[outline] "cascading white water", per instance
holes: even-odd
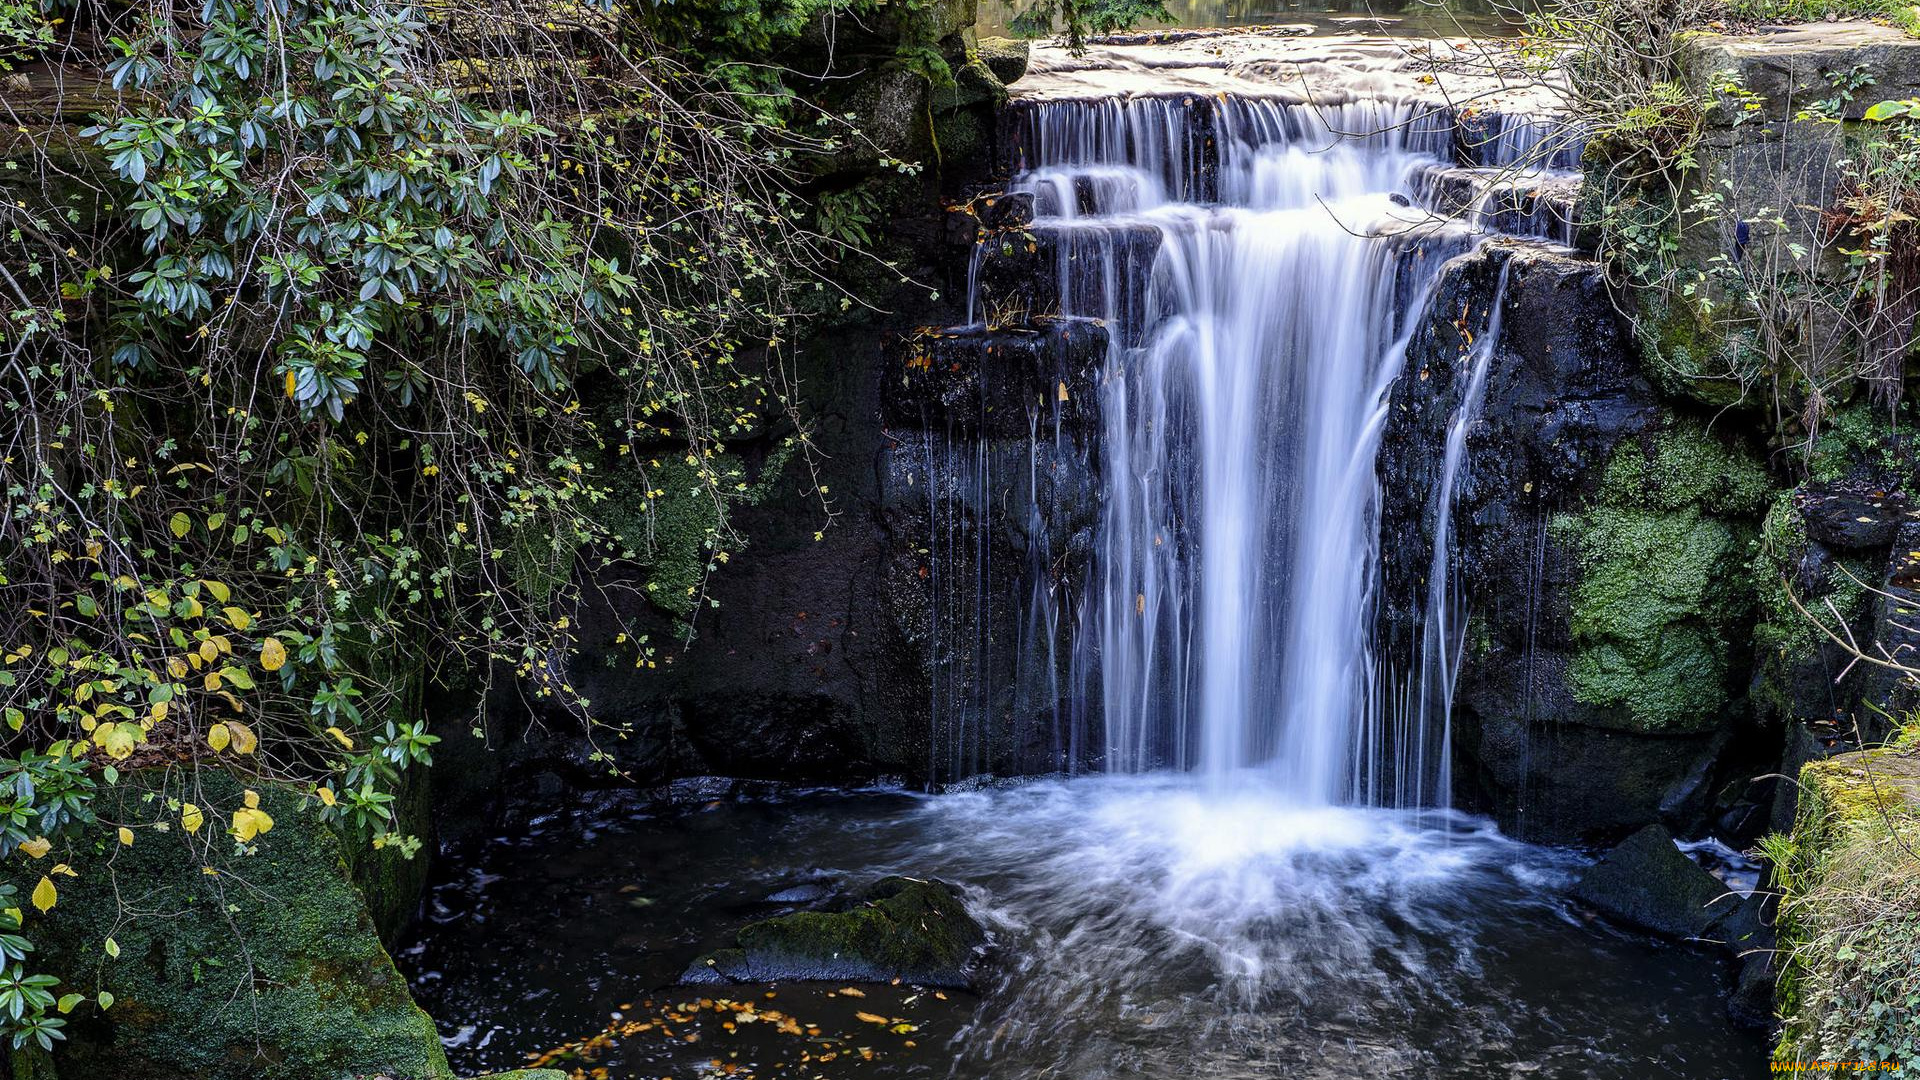
[[[1218,780],[1250,772],[1310,806],[1381,792],[1383,759],[1370,744],[1370,604],[1376,548],[1374,457],[1385,418],[1385,396],[1440,264],[1473,244],[1466,229],[1413,207],[1405,192],[1450,150],[1451,127],[1412,105],[1367,100],[1326,109],[1261,101],[1140,100],[1033,105],[1029,113],[1032,166],[1015,183],[1035,194],[1040,227],[1059,230],[1065,314],[1102,318],[1117,327],[1104,383],[1104,511],[1093,592],[1099,603],[1099,669],[1109,769],[1129,772],[1164,766],[1199,770]],[[1159,231],[1160,246],[1135,314],[1109,238],[1144,226]],[[1414,789],[1444,800],[1444,786],[1414,783]]]

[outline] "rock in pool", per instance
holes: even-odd
[[[791,980],[888,982],[896,979],[924,986],[970,988],[973,964],[986,942],[985,932],[965,908],[955,888],[943,882],[894,876],[880,880],[839,910],[798,912],[748,924],[736,934],[736,948],[722,949],[697,959],[681,977],[684,984],[758,983]]]

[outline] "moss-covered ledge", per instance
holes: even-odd
[[[253,853],[236,855],[215,811],[242,805],[242,782],[224,771],[204,767],[191,777],[156,769],[125,776],[101,796],[96,811],[107,822],[148,823],[173,818],[174,828],[141,827],[131,847],[114,843],[112,832],[62,856],[78,876],[60,876],[58,902],[45,913],[29,912],[38,968],[63,976],[63,991],[113,994],[113,1004],[102,1012],[91,1001],[74,1010],[51,1063],[61,1080],[119,1077],[147,1080],[347,1080],[370,1075],[402,1080],[451,1080],[452,1075],[432,1021],[415,1003],[383,945],[362,895],[352,882],[340,840],[291,789],[249,778],[275,825],[252,841]],[[190,836],[164,802],[169,787],[177,797],[184,779],[194,785],[196,805],[206,806],[206,824]],[[10,869],[25,894],[47,867],[36,863]],[[30,1075],[47,1080],[45,1060]]]
[[[1776,882],[1783,893],[1778,920],[1782,967],[1775,1000],[1784,1024],[1775,1057],[1783,1061],[1854,1060],[1897,1061],[1907,1070],[1920,1068],[1920,747],[1910,745],[1859,751],[1806,765],[1801,771],[1798,811],[1792,836],[1769,841]]]

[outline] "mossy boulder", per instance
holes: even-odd
[[[349,874],[340,840],[290,788],[204,768],[193,775],[155,770],[124,777],[98,800],[100,818],[135,826],[135,844],[122,847],[105,828],[44,862],[67,861],[79,876],[60,878],[58,904],[28,920],[37,968],[63,976],[63,991],[113,994],[111,1009],[83,1005],[69,1017],[68,1041],[56,1044],[55,1064],[62,1078],[138,1077],[142,1080],[348,1080],[369,1075],[404,1080],[449,1080],[452,1075],[431,1019],[416,1006]],[[256,791],[275,824],[241,851],[221,826],[243,803],[243,786]],[[179,826],[181,793],[203,812],[205,825],[191,835]],[[16,884],[32,887],[41,863],[16,871]]]
[[[568,1080],[568,1072],[556,1069],[523,1069],[472,1078],[472,1080]]]
[[[955,890],[943,882],[894,876],[880,880],[844,910],[799,912],[749,924],[736,935],[736,948],[721,950],[694,961],[682,979],[693,984],[799,980],[856,981],[902,981],[927,986],[966,987],[972,984],[971,968],[977,951],[985,944],[985,932],[967,911]]]
[[[1644,367],[1663,393],[1718,409],[1736,406],[1748,401],[1745,382],[1768,368],[1759,346],[1757,327],[1737,323],[1688,297],[1648,289],[1638,295],[1640,306],[1637,333]]]
[[[1783,1024],[1775,1058],[1782,1061],[1859,1060],[1896,1061],[1907,1069],[1920,1068],[1920,857],[1920,749],[1906,746],[1864,750],[1810,763],[1801,769],[1798,812],[1791,837],[1774,837],[1767,846],[1781,898],[1778,923],[1782,968],[1775,999]]]
[[[985,65],[1001,83],[1010,84],[1024,76],[1029,67],[1031,42],[995,37],[985,37],[978,40],[976,50],[979,61]]]
[[[1613,918],[1659,934],[1681,938],[1700,938],[1738,909],[1740,897],[1730,893],[1721,882],[1679,850],[1667,829],[1655,823],[1639,830],[1605,855],[1577,881],[1573,897]]]

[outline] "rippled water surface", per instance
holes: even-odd
[[[1726,1022],[1720,957],[1619,933],[1589,921],[1559,898],[1580,858],[1503,839],[1487,822],[1462,815],[1294,806],[1260,782],[1153,775],[1029,783],[932,797],[892,793],[821,794],[769,804],[729,803],[658,816],[624,804],[552,815],[486,845],[433,890],[427,928],[401,958],[460,1070],[511,1068],[551,1050],[562,1067],[604,1068],[609,1079],[674,1076],[1189,1078],[1385,1076],[1746,1077],[1765,1071],[1760,1041]],[[938,876],[961,887],[995,939],[978,995],[885,985],[670,988],[685,965],[745,923],[847,891],[890,873]]]

